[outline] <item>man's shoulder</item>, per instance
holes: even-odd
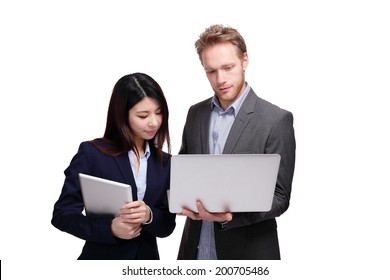
[[[198,103],[193,104],[190,108],[193,109],[203,108],[209,106],[211,106],[211,103],[212,97],[210,97],[206,99],[198,102]]]
[[[270,101],[263,99],[259,97],[258,96],[258,101],[257,105],[268,110],[269,110],[281,113],[286,113],[290,112],[288,110],[283,108],[278,105],[275,104]]]
[[[198,115],[198,116],[211,110],[211,102],[212,98],[208,98],[208,99],[203,100],[190,106],[188,113],[190,115],[194,115],[192,114]]]
[[[262,98],[258,96],[252,91],[248,96],[245,103],[246,109],[244,109],[247,113],[251,113],[251,112],[255,114],[255,118],[266,119],[273,121],[284,119],[293,119],[293,115],[290,111],[279,106],[272,102]]]

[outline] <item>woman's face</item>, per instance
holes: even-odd
[[[149,97],[145,97],[138,103],[132,107],[129,111],[128,116],[129,120],[130,128],[134,136],[136,142],[137,148],[143,148],[144,141],[152,139],[156,134],[160,127],[162,122],[162,115],[161,108],[157,100]]]

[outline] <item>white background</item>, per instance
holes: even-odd
[[[81,278],[83,274],[98,279],[121,279],[121,267],[130,263],[80,263],[75,261],[84,242],[51,226],[50,222],[53,206],[59,195],[64,178],[63,172],[76,152],[80,142],[102,136],[104,132],[107,108],[113,86],[120,77],[131,72],[147,72],[160,83],[168,99],[173,155],[180,149],[181,134],[188,107],[193,103],[209,97],[212,93],[194,48],[196,38],[209,24],[220,23],[237,28],[246,40],[250,61],[246,79],[258,95],[294,113],[297,148],[296,169],[290,208],[278,221],[282,262],[234,262],[235,265],[269,265],[272,272],[267,279],[291,276],[303,276],[320,278],[361,276],[383,279],[388,275],[389,249],[389,152],[390,34],[390,10],[387,1],[255,1],[251,0],[143,1],[69,1],[0,1],[0,42],[1,186],[1,221],[0,255],[4,279],[35,279],[47,276],[58,279]],[[176,230],[170,237],[159,240],[161,263],[167,266],[186,265],[202,267],[201,262],[175,262],[184,219],[178,216]],[[156,263],[145,263],[151,267]]]

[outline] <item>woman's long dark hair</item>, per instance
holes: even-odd
[[[162,149],[165,141],[170,154],[170,140],[168,122],[169,112],[166,100],[163,92],[160,86],[153,78],[146,74],[142,73],[134,73],[121,77],[114,86],[108,110],[106,127],[104,137],[92,142],[97,149],[108,156],[117,156],[126,153],[131,150],[138,154],[133,135],[130,128],[128,113],[130,109],[144,98],[149,97],[155,99],[161,107],[162,121],[160,128],[152,140],[148,140],[151,147],[155,147],[157,149],[160,159],[162,159]]]

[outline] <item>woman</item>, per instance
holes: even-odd
[[[135,73],[121,77],[114,87],[108,110],[107,121],[104,137],[81,143],[78,151],[65,171],[65,180],[60,197],[54,206],[52,224],[57,228],[85,240],[85,244],[78,259],[159,259],[159,255],[156,238],[169,236],[175,228],[175,215],[168,211],[167,191],[170,181],[170,154],[161,151],[166,142],[168,151],[170,151],[170,141],[168,125],[168,118],[169,114],[166,100],[159,84],[151,77],[142,73]],[[79,172],[102,178],[132,185],[133,202],[128,203],[118,210],[119,216],[115,217],[104,215],[83,215],[84,205],[79,182]]]

